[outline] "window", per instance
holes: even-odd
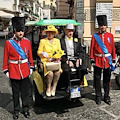
[[[51,5],[52,6],[53,6],[52,2]]]
[[[45,1],[43,1],[43,7],[45,7]]]
[[[0,31],[4,30],[3,29],[2,24],[2,20],[0,23]]]
[[[17,0],[14,0],[14,4],[18,5],[17,4]]]

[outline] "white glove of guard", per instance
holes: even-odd
[[[91,65],[94,66],[95,66],[95,62],[92,58],[91,60]]]
[[[117,67],[115,65],[117,64],[113,63],[112,62],[112,66],[115,67]]]
[[[30,76],[32,74],[33,70],[34,69],[30,69]]]
[[[48,57],[48,53],[46,52],[41,52],[41,53],[44,57]]]
[[[6,75],[9,79],[9,72],[6,72]]]
[[[92,66],[95,66],[95,63],[92,63]]]

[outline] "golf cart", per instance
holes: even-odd
[[[41,20],[37,22],[35,21],[30,21],[25,24],[28,25],[32,26],[32,30],[33,30],[35,26],[39,27],[40,29],[39,40],[35,42],[34,41],[34,32],[32,31],[32,47],[33,57],[35,65],[35,67],[36,71],[34,71],[31,77],[31,78],[33,81],[35,88],[35,103],[38,104],[42,104],[43,102],[43,100],[49,100],[65,98],[70,99],[68,100],[76,99],[80,98],[83,94],[90,93],[94,91],[87,85],[87,82],[85,78],[82,81],[80,75],[81,71],[82,71],[81,69],[77,69],[73,68],[74,69],[69,69],[69,73],[70,73],[68,77],[69,77],[69,82],[68,89],[67,89],[63,86],[60,85],[59,82],[64,79],[65,79],[63,74],[61,74],[56,90],[56,96],[52,97],[47,97],[45,93],[46,85],[45,87],[44,73],[44,69],[43,64],[40,59],[38,55],[37,57],[37,51],[38,47],[41,37],[41,27],[44,26],[52,25],[62,27],[66,26],[68,24],[72,24],[76,26],[79,25],[81,25],[81,23],[77,23],[75,20],[65,19],[53,19],[49,20]],[[86,60],[86,55],[84,52],[84,57]],[[78,59],[76,56],[74,59]],[[76,76],[78,72],[79,74],[78,76]],[[80,63],[79,61],[79,65],[80,67]],[[70,62],[70,59],[69,60]],[[73,77],[74,76],[76,77]]]

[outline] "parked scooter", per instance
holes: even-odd
[[[116,52],[117,56],[117,58],[115,66],[116,68],[114,72],[113,73],[115,76],[115,80],[118,87],[120,88],[120,42],[116,42],[115,45]]]
[[[115,66],[116,68],[114,72],[113,73],[115,76],[115,80],[118,87],[120,87],[120,56],[117,56],[117,61]]]

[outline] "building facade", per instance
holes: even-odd
[[[70,18],[70,4],[68,4],[68,0],[57,0],[56,3],[56,18]]]
[[[91,0],[93,1],[88,0],[84,0],[87,2],[84,2],[84,11],[85,15],[84,26],[84,31],[83,38],[84,42],[88,47],[90,44],[90,42],[89,42],[91,38],[91,35],[94,33],[98,31],[98,30],[99,29],[95,28],[95,24],[96,10],[96,0]],[[120,41],[120,0],[113,0],[112,3],[113,4],[112,11],[112,25],[111,27],[107,29],[107,31],[113,34],[115,42],[116,41]]]
[[[34,0],[19,0],[19,5],[18,3],[16,9],[17,7],[19,12],[20,12],[19,16],[25,16],[27,20],[28,17],[28,20],[36,20],[41,19],[42,15],[42,8],[40,3],[38,2],[40,1]]]
[[[0,3],[0,31],[5,31],[8,26],[9,23],[11,18],[13,17],[15,13],[13,12],[13,8],[14,0],[6,0],[8,1],[1,0]]]
[[[107,17],[109,13],[109,15],[108,19],[111,25],[111,27],[109,27],[108,26],[107,31],[113,34],[115,42],[120,41],[120,0],[74,0],[74,8],[72,12],[74,13],[72,17],[77,21],[82,23],[80,29],[79,28],[80,33],[78,34],[81,34],[81,38],[83,42],[83,44],[89,47],[90,45],[90,41],[93,34],[98,31],[98,28],[96,28],[96,24],[95,19],[97,14],[99,14],[98,12],[102,12],[100,14],[104,14],[107,13],[107,9],[108,11]],[[110,8],[109,5],[110,3],[110,5],[112,4],[112,7],[110,6]],[[97,9],[100,9],[101,6],[101,11]],[[111,17],[111,22],[110,20],[109,16],[110,17]],[[102,10],[102,9],[106,9],[104,10]],[[108,8],[106,7],[109,7],[109,8]],[[104,3],[106,4],[103,4]],[[97,6],[98,5],[100,6]],[[111,16],[110,15],[111,13]],[[89,52],[89,49],[88,50]]]
[[[38,20],[42,18],[43,18],[42,12],[42,8],[40,4],[37,0],[1,0],[0,3],[1,1],[0,8],[0,31],[4,32],[11,24],[10,20],[11,20],[12,17],[17,16],[25,17],[26,19],[26,21],[31,20]]]
[[[56,0],[39,0],[40,4],[44,5],[43,6],[43,7],[48,6],[52,6],[56,7]]]
[[[39,0],[39,2],[41,5],[43,9],[42,8],[43,17],[40,19],[50,19],[54,18],[56,5],[56,0]]]

